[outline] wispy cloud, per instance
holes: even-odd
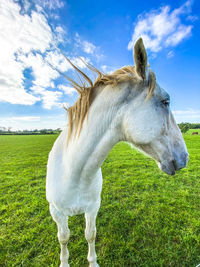
[[[176,110],[172,111],[178,123],[179,122],[199,122],[200,120],[200,110],[188,109],[186,110]]]
[[[132,40],[128,44],[128,50],[132,49],[136,40],[140,37],[142,37],[144,41],[146,48],[155,53],[156,53],[165,47],[173,47],[177,45],[181,42],[186,38],[188,38],[191,34],[192,29],[192,25],[184,23],[182,19],[189,19],[189,15],[191,12],[192,0],[187,0],[183,5],[176,9],[172,10],[171,11],[170,6],[164,6],[157,10],[153,10],[148,13],[145,13],[138,16],[138,19],[134,26],[134,31],[132,36]]]
[[[85,53],[90,54],[94,54],[95,50],[96,52],[97,47],[93,44],[91,42],[81,39],[79,34],[77,33],[76,32],[75,37],[76,45],[82,49]]]
[[[193,22],[199,19],[198,16],[194,15],[190,15],[188,16],[187,16],[186,20]]]
[[[118,68],[115,67],[106,65],[102,65],[101,68],[103,72],[109,74],[113,72]]]
[[[47,8],[51,10],[55,10],[55,9],[64,7],[65,3],[64,1],[58,0],[35,0],[35,4],[36,3],[45,8]]]
[[[67,86],[60,84],[62,85],[58,85],[58,89],[62,90],[63,92],[64,90],[64,93],[71,96],[77,92],[73,87]]]
[[[51,109],[53,106],[58,107],[60,107],[61,103],[60,104],[60,99],[62,95],[62,92],[58,91],[55,91],[45,90],[41,92],[41,96],[43,103],[43,107],[47,109]]]
[[[6,119],[9,121],[40,121],[40,116],[16,116],[14,117],[10,117]]]
[[[172,50],[167,53],[167,58],[172,58],[174,55],[174,50],[173,52]]]
[[[58,128],[62,128],[66,126],[66,118],[65,114],[61,114],[63,115],[51,116],[22,116],[0,117],[0,128],[5,130],[6,128],[10,128],[13,130],[17,130],[30,129],[28,130],[50,128],[54,129]]]
[[[103,58],[103,54],[100,52],[100,48],[96,46],[92,43],[86,40],[82,39],[78,33],[75,34],[75,38],[76,46],[78,47],[84,52],[87,54],[93,55],[96,59],[98,61]]]

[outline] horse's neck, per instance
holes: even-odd
[[[107,155],[114,145],[121,140],[121,132],[120,125],[118,125],[119,121],[117,110],[117,106],[112,104],[113,99],[109,99],[109,95],[107,95],[107,98],[102,97],[95,101],[91,107],[89,111],[88,119],[86,118],[83,125],[80,136],[73,139],[73,135],[67,149],[67,155],[69,166],[70,171],[73,176],[85,176],[90,177],[96,173],[99,168],[102,164]]]

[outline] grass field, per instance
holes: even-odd
[[[198,132],[199,136],[200,134],[200,129],[189,129],[186,134],[187,135],[192,135],[193,132]]]
[[[126,143],[121,143],[115,146],[108,156],[102,167],[104,180],[102,196],[102,203],[97,221],[97,238],[96,247],[99,265],[103,267],[120,267],[135,266],[139,267],[170,266],[181,266],[195,267],[200,261],[200,136],[192,136],[188,133],[185,137],[190,155],[190,161],[187,168],[179,171],[177,175],[170,177],[158,170],[156,163],[152,160],[133,150]],[[45,198],[45,179],[47,156],[56,137],[55,135],[43,136],[0,136],[0,262],[0,266],[59,266],[59,244],[56,237],[57,231],[56,226],[50,216]],[[82,267],[87,266],[87,243],[84,238],[84,216],[75,216],[69,219],[71,234],[69,245],[71,267],[76,266]]]

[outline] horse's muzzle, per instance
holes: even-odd
[[[186,167],[187,164],[189,159],[189,154],[184,152],[183,152],[180,157],[175,157],[174,163],[175,169],[175,170],[179,170],[185,167]]]
[[[180,157],[177,157],[177,156],[172,160],[168,161],[166,160],[160,163],[158,163],[159,168],[164,172],[169,175],[175,175],[176,171],[177,171],[185,167],[186,167],[189,157],[188,153],[184,153],[186,152],[182,153]]]

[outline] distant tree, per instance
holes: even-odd
[[[40,132],[42,134],[47,134],[47,129],[41,129]]]
[[[178,125],[182,133],[186,133],[191,127],[191,124],[189,123],[182,123],[178,124]]]
[[[191,129],[200,129],[200,123],[192,123],[191,125]]]
[[[6,127],[0,126],[0,132],[5,132],[6,131]]]
[[[23,130],[15,130],[11,131],[11,127],[5,128],[7,127],[0,126],[0,135],[30,135],[47,134],[56,134],[62,130],[60,128],[56,129],[50,129],[52,128],[47,129],[43,129],[39,130],[38,129],[30,130],[25,129]]]

